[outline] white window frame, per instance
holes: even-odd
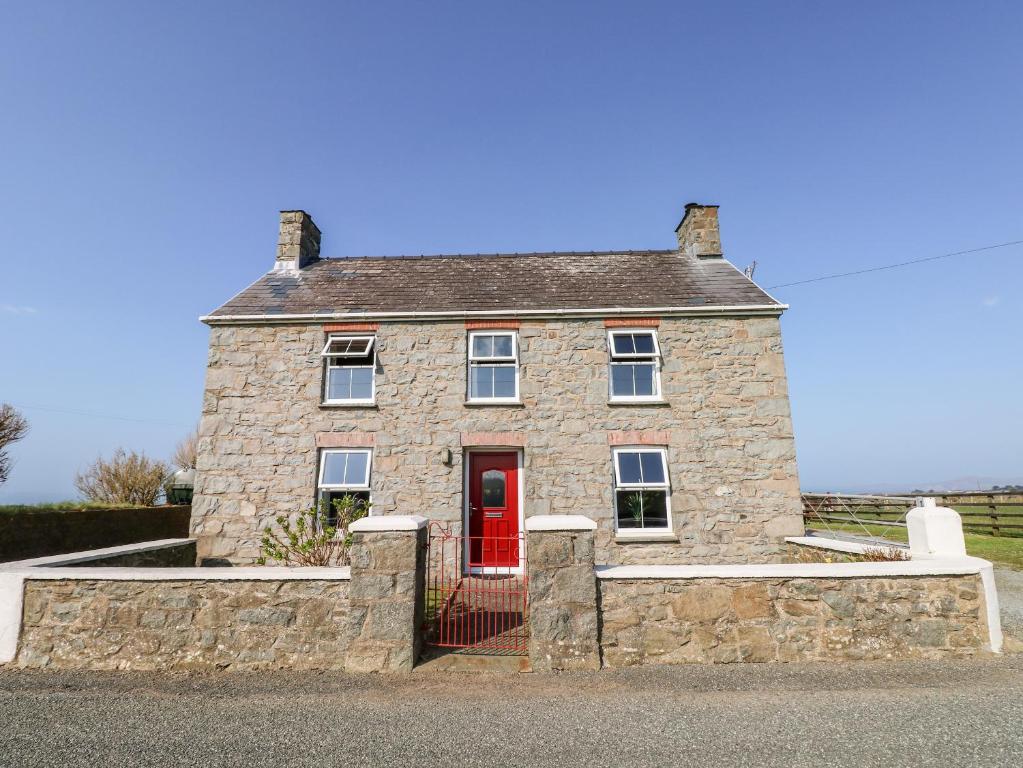
[[[321,354],[324,364],[323,403],[329,405],[370,405],[375,403],[376,363],[375,345],[376,339],[375,334],[329,334]],[[361,369],[372,369],[370,398],[329,398],[331,369],[339,370],[344,368]],[[330,353],[329,349],[333,342],[367,338],[371,341],[364,354],[343,353]],[[347,365],[339,366],[331,365],[331,359],[338,358],[364,357],[373,353],[373,362],[369,365]]]
[[[520,372],[518,334],[515,330],[480,330],[469,332],[468,337],[466,384],[467,402],[474,403],[519,403],[519,376]],[[487,365],[501,367],[513,367],[515,373],[514,380],[515,388],[513,397],[474,397],[472,393],[472,369],[478,365]],[[510,337],[512,341],[512,356],[475,356],[474,351],[474,340],[481,336],[503,336]]]
[[[661,367],[661,355],[656,328],[643,328],[637,327],[609,330],[607,337],[609,361],[608,368],[608,396],[610,402],[663,402],[660,373]],[[653,366],[653,376],[654,392],[650,395],[618,395],[614,393],[612,370],[616,365],[630,365],[639,362],[650,362]],[[616,337],[637,334],[635,333],[651,334],[653,341],[654,353],[616,353],[614,342]]]
[[[673,534],[673,522],[671,504],[672,493],[668,468],[667,447],[633,446],[617,446],[612,448],[613,478],[612,476],[615,535],[620,538],[634,537],[639,538],[648,537],[652,534]],[[666,526],[662,527],[619,528],[618,490],[652,490],[665,492]],[[660,456],[664,475],[664,483],[621,483],[620,455],[624,453],[656,454]]]
[[[372,491],[370,485],[372,474],[373,450],[361,448],[337,448],[335,449],[321,449],[319,463],[316,488],[316,504],[318,509],[325,492],[342,492],[347,491],[367,493],[369,504],[369,515],[373,516],[372,497]],[[367,455],[366,470],[363,484],[324,484],[323,479],[327,457],[331,454],[344,454],[359,453]]]

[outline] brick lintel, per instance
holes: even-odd
[[[373,322],[352,322],[348,323],[328,323],[323,325],[323,329],[324,333],[350,332],[376,332],[379,328],[379,323]]]
[[[626,328],[630,327],[653,328],[659,327],[660,322],[660,318],[604,318],[604,326],[607,328]]]
[[[465,320],[465,326],[467,330],[492,329],[517,330],[521,325],[521,321],[517,320],[505,320],[495,319],[491,320]]]
[[[526,434],[519,432],[463,432],[460,436],[460,442],[463,447],[525,447]]]
[[[375,443],[375,437],[374,433],[356,432],[319,432],[315,434],[316,448],[366,448],[373,447]]]
[[[650,445],[667,446],[670,441],[670,432],[665,430],[632,430],[630,431],[615,431],[607,433],[608,443],[613,446],[632,445]]]

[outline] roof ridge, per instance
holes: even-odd
[[[458,258],[497,257],[563,256],[599,256],[622,255],[666,255],[681,252],[677,249],[618,249],[601,251],[569,251],[513,252],[471,253],[431,254],[364,255],[332,257],[320,257],[319,262],[342,262],[358,260],[401,260],[424,259]]]

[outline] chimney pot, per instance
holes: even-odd
[[[721,258],[723,254],[722,250],[718,220],[718,206],[688,203],[685,207],[682,219],[675,230],[678,240],[679,248],[683,253],[699,258]]]
[[[298,271],[319,258],[321,233],[309,214],[300,210],[280,211],[280,224],[274,271]]]

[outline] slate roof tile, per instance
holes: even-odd
[[[723,259],[698,259],[670,249],[615,252],[565,252],[522,254],[449,255],[406,257],[355,257],[317,260],[296,274],[268,273],[211,314],[211,318],[242,315],[500,311],[723,306],[782,306]]]

